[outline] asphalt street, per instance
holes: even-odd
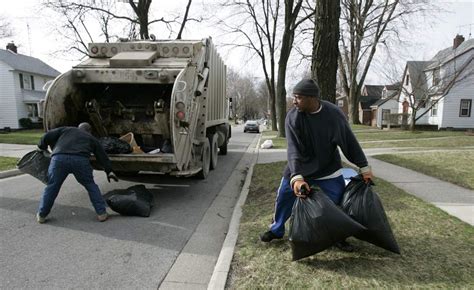
[[[122,189],[137,184],[144,184],[155,196],[155,205],[149,218],[120,216],[109,209],[110,219],[104,223],[98,222],[85,190],[70,175],[64,184],[46,224],[37,224],[34,217],[43,184],[26,174],[0,180],[0,254],[0,289],[27,288],[83,288],[158,289],[178,260],[180,269],[200,269],[199,265],[185,264],[190,259],[179,259],[183,255],[196,254],[208,260],[198,272],[200,280],[195,283],[193,288],[206,288],[223,242],[234,205],[238,198],[245,175],[245,165],[240,162],[250,144],[257,138],[258,134],[244,134],[239,126],[233,132],[227,156],[219,156],[217,169],[210,172],[209,177],[204,181],[193,178],[177,178],[154,174],[142,174],[138,177],[109,184],[106,180],[104,172],[95,171],[96,181],[104,194],[113,189]],[[172,288],[173,277],[168,277],[168,287]],[[217,202],[223,203],[220,207],[210,207]],[[201,252],[192,253],[193,249],[201,249]],[[230,177],[235,181],[229,186]],[[241,168],[234,172],[239,163]]]

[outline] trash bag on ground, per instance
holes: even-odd
[[[290,221],[289,239],[292,251],[292,260],[295,261],[304,258],[322,251],[332,246],[337,242],[341,241],[366,229],[347,215],[338,207],[321,191],[312,191],[310,195],[305,199],[297,198],[294,204]]]
[[[48,170],[51,160],[49,152],[45,151],[35,150],[26,154],[21,158],[17,164],[17,167],[21,172],[26,173],[36,178],[42,182],[42,183],[47,184],[48,182]]]
[[[149,217],[150,215],[154,200],[152,193],[148,191],[144,185],[136,185],[126,189],[118,190],[114,190],[104,195],[105,200],[111,209],[116,212],[122,215],[129,216],[134,216]]]
[[[100,137],[99,141],[103,147],[106,153],[111,154],[127,154],[132,153],[133,150],[130,144],[125,141],[115,137]]]
[[[400,254],[400,250],[391,228],[381,201],[377,193],[372,190],[373,183],[366,184],[360,175],[352,178],[350,183],[346,187],[342,202],[342,207],[344,211],[355,220],[367,228],[368,229],[355,235],[356,238],[363,240],[395,253]]]
[[[260,148],[263,149],[268,149],[273,148],[273,143],[271,139],[267,139],[269,140],[265,140],[261,145]]]

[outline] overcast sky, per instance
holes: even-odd
[[[51,25],[51,19],[46,19],[40,6],[41,0],[16,0],[14,1],[5,1],[2,11],[0,15],[7,18],[11,23],[14,30],[14,36],[6,39],[0,39],[0,43],[3,49],[9,41],[13,40],[19,47],[19,53],[34,56],[46,62],[61,72],[66,71],[78,61],[69,61],[52,53],[60,46],[60,42],[54,34]],[[432,20],[433,25],[429,25],[429,19],[417,19],[417,29],[410,36],[419,43],[414,48],[410,49],[407,53],[411,60],[428,60],[438,51],[451,45],[456,34],[462,34],[467,39],[474,37],[474,0],[454,0],[450,1],[438,0],[438,5],[449,11]],[[154,0],[152,5],[153,13],[160,17],[169,13],[183,11],[188,0]],[[216,40],[219,36],[219,32],[202,26],[188,25],[188,29],[185,33],[183,38],[190,38],[197,39],[211,35]],[[227,52],[221,52],[226,62],[231,67],[240,71],[243,70],[242,56]],[[196,11],[204,11],[207,9],[202,2],[210,2],[203,0],[194,0],[191,12]],[[378,82],[377,74],[371,73],[367,81]],[[206,13],[213,13],[216,9],[212,9]]]

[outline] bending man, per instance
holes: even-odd
[[[43,135],[38,146],[42,150],[47,150],[49,145],[52,149],[52,157],[50,165],[48,169],[48,183],[42,195],[36,217],[38,223],[44,223],[51,209],[63,183],[67,176],[72,173],[78,182],[85,187],[97,215],[97,219],[101,222],[107,220],[106,204],[98,187],[93,178],[93,170],[89,159],[92,152],[106,172],[108,181],[111,179],[118,181],[118,179],[112,171],[110,160],[98,140],[91,133],[91,126],[87,123],[82,123],[77,127],[60,127],[49,131]]]

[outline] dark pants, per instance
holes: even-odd
[[[282,237],[285,232],[285,223],[290,217],[292,212],[292,208],[296,198],[290,184],[290,180],[283,177],[277,192],[275,207],[274,220],[270,228],[271,231],[277,236]],[[333,179],[318,180],[310,179],[306,180],[310,187],[315,185],[321,189],[334,203],[338,205],[340,204],[345,187],[344,177],[342,175]]]
[[[49,214],[62,185],[67,176],[72,173],[78,182],[85,187],[89,195],[90,200],[97,214],[104,214],[106,211],[106,205],[99,188],[93,178],[93,170],[90,163],[89,158],[83,156],[66,154],[57,154],[52,157],[50,165],[48,169],[48,184],[44,190],[40,202],[38,212],[41,217],[45,217]]]

